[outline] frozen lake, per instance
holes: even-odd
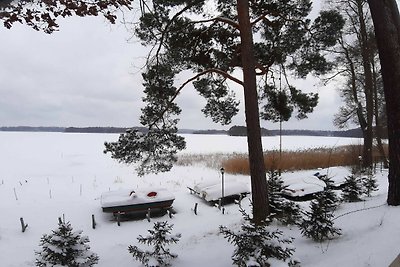
[[[234,248],[219,234],[218,229],[221,224],[237,230],[242,218],[236,204],[227,205],[225,214],[188,192],[187,187],[208,180],[220,180],[220,173],[218,169],[212,169],[202,166],[177,166],[167,173],[137,177],[132,166],[120,165],[108,155],[103,154],[104,141],[113,141],[118,138],[118,134],[90,134],[19,132],[0,132],[0,209],[2,216],[0,227],[0,266],[11,267],[35,266],[35,256],[34,251],[39,249],[39,241],[42,235],[56,228],[58,217],[65,215],[66,220],[71,222],[74,229],[81,230],[89,237],[91,249],[100,256],[98,267],[123,266],[144,266],[133,260],[126,248],[130,245],[137,245],[136,237],[147,233],[152,224],[145,220],[127,221],[118,226],[111,216],[102,212],[100,205],[100,197],[103,192],[119,189],[166,188],[175,195],[173,206],[176,213],[171,220],[166,216],[152,219],[152,222],[159,220],[167,220],[174,225],[174,233],[182,233],[182,239],[170,249],[180,255],[173,266],[179,267],[190,266],[194,267],[209,266],[227,267],[232,266],[231,257]],[[303,267],[370,266],[388,266],[398,253],[398,238],[392,238],[400,235],[398,223],[400,213],[397,208],[384,206],[387,186],[386,173],[378,173],[380,189],[374,196],[362,202],[344,204],[337,210],[337,215],[349,213],[351,215],[341,217],[334,223],[342,229],[343,236],[328,243],[315,243],[303,237],[297,228],[279,227],[285,234],[295,238],[295,257],[300,259]],[[247,152],[246,137],[232,137],[220,135],[185,135],[188,144],[184,154]],[[296,149],[318,147],[331,147],[349,144],[361,144],[359,139],[327,137],[283,136],[283,149]],[[279,137],[263,137],[264,149],[279,149]],[[236,180],[250,185],[249,177],[244,175],[234,175],[226,173],[225,182]],[[29,226],[26,232],[22,234],[19,220],[22,216]],[[91,215],[95,216],[97,224],[96,230],[91,227]],[[242,205],[249,210],[249,199],[245,198]],[[198,215],[193,214],[194,203],[198,203]],[[362,213],[350,213],[363,208],[368,209]],[[301,172],[295,172],[290,175],[298,176],[305,175]],[[302,203],[303,208],[307,208],[307,203]],[[373,210],[367,207],[380,207]]]

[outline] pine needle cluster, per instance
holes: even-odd
[[[78,267],[89,267],[98,263],[99,257],[94,253],[90,251],[89,241],[88,237],[81,235],[83,231],[73,231],[71,224],[68,222],[63,222],[60,220],[57,230],[53,230],[51,234],[46,234],[41,238],[40,243],[42,250],[35,253],[37,256],[35,264],[40,267],[59,266]]]
[[[148,230],[149,235],[144,237],[140,235],[137,239],[139,243],[145,244],[153,247],[153,251],[146,250],[142,250],[136,246],[129,246],[128,249],[129,253],[131,253],[134,258],[143,264],[147,267],[158,266],[171,266],[171,260],[177,257],[179,255],[171,253],[169,249],[165,246],[178,242],[181,236],[180,234],[171,234],[173,226],[169,224],[166,220],[165,222],[158,222],[154,223],[153,229]]]
[[[298,224],[301,219],[300,210],[300,206],[293,201],[285,199],[281,194],[281,192],[284,188],[283,180],[277,171],[271,171],[268,173],[268,177],[267,184],[268,182],[269,201],[271,216],[276,219],[280,222],[286,225],[291,224]]]
[[[262,225],[256,225],[241,207],[241,212],[244,219],[240,231],[236,232],[233,231],[224,226],[220,226],[220,233],[231,243],[236,246],[232,256],[233,264],[240,267],[257,266],[266,267],[271,265],[270,260],[272,258],[282,261],[287,262],[289,266],[298,266],[299,262],[291,259],[295,249],[291,244],[294,238],[287,238],[283,237],[283,232],[277,229],[273,230],[269,225],[270,219]]]

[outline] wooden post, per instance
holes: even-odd
[[[17,192],[16,194],[16,190],[17,189],[13,188],[15,198],[18,202]]]
[[[25,224],[23,218],[21,217],[20,219],[22,231],[24,233],[26,229],[28,226],[28,224]]]
[[[198,203],[195,203],[194,210],[195,215],[197,215],[197,213]]]
[[[95,229],[96,227],[96,223],[94,214],[92,214],[92,228]]]
[[[120,220],[121,214],[122,213],[118,212],[116,218],[117,216],[117,225],[120,226]]]
[[[173,214],[172,216],[172,208],[171,207],[167,209],[167,212],[169,216],[169,218],[172,218]]]
[[[151,211],[151,210],[149,207],[147,211],[146,217],[149,223],[150,221],[150,217],[151,213],[150,215]]]

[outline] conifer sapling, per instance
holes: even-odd
[[[131,253],[135,259],[139,261],[147,267],[154,266],[171,266],[170,261],[178,256],[170,252],[170,250],[165,246],[178,242],[181,236],[180,234],[171,234],[172,229],[174,225],[169,225],[167,221],[164,222],[158,222],[154,223],[153,229],[147,230],[151,234],[145,237],[140,235],[137,239],[138,239],[139,243],[146,244],[153,247],[153,251],[139,249],[137,246],[129,246],[128,249],[129,253]]]
[[[34,252],[37,256],[35,264],[40,267],[58,266],[79,267],[89,267],[98,263],[99,257],[94,253],[90,251],[89,241],[88,237],[81,235],[82,231],[73,231],[70,222],[62,222],[60,219],[57,231],[53,230],[51,234],[44,234],[40,241],[41,251]]]
[[[261,225],[255,224],[244,210],[240,208],[244,221],[241,226],[241,230],[237,232],[231,230],[224,226],[220,226],[220,233],[223,234],[226,239],[235,246],[234,254],[232,256],[233,264],[240,267],[256,266],[263,267],[270,266],[270,259],[273,258],[277,260],[283,261],[288,263],[288,266],[298,266],[299,262],[292,259],[295,248],[291,244],[294,238],[285,238],[280,230],[272,230],[269,225],[270,219]]]

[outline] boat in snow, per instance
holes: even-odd
[[[175,196],[167,190],[162,188],[156,189],[153,188],[149,189],[134,190],[124,189],[106,192],[101,195],[101,204],[103,212],[114,213],[114,214],[119,213],[144,212],[149,210],[167,210],[172,207],[172,204],[175,199]]]
[[[193,193],[197,195],[208,202],[216,202],[223,198],[225,200],[238,198],[243,197],[250,193],[249,186],[241,182],[233,180],[228,180],[222,185],[221,181],[217,180],[211,180],[196,184],[193,188],[189,187],[190,193]]]

